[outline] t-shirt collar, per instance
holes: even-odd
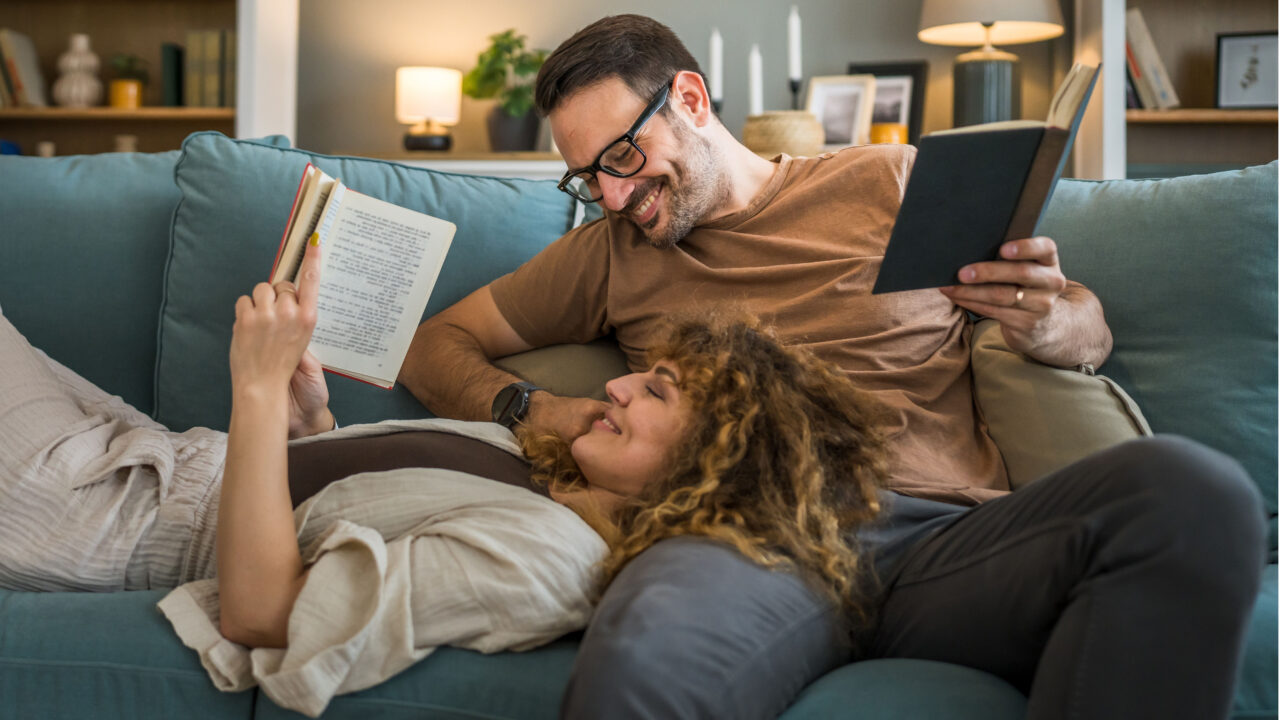
[[[779,165],[769,180],[744,208],[738,211],[701,225],[697,226],[703,228],[725,228],[732,227],[753,217],[772,200],[784,185],[792,163],[792,159],[789,155],[782,153],[769,160]]]

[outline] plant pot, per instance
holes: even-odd
[[[535,113],[531,111],[520,117],[512,117],[499,107],[495,107],[488,115],[487,124],[491,150],[495,152],[518,151],[530,151],[535,148],[539,129],[539,119]]]
[[[134,79],[112,79],[109,84],[109,102],[111,107],[123,109],[136,109],[142,106],[142,91],[143,87],[141,81]]]

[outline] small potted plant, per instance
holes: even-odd
[[[490,36],[491,45],[478,55],[476,66],[463,77],[462,92],[471,98],[486,99],[498,98],[498,102],[487,118],[488,129],[491,147],[494,151],[509,151],[532,150],[536,145],[539,123],[533,108],[533,82],[548,53],[544,50],[525,50],[526,37],[511,29]]]
[[[134,109],[141,107],[143,88],[149,80],[146,61],[136,55],[126,54],[115,54],[110,61],[114,76],[109,85],[109,99],[111,108]]]

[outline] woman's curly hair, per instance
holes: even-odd
[[[626,505],[612,521],[584,516],[609,541],[610,552],[603,565],[606,585],[631,559],[661,539],[689,535],[723,541],[763,567],[795,569],[847,610],[857,611],[864,561],[853,544],[851,529],[873,518],[880,508],[877,492],[889,474],[887,451],[880,420],[881,407],[833,366],[803,349],[785,346],[753,317],[675,321],[667,339],[648,350],[648,362],[667,361],[679,367],[679,387],[691,410],[686,431],[669,459],[668,472]],[[545,437],[525,439],[525,452],[533,461],[535,479],[562,490],[582,484],[566,443]]]

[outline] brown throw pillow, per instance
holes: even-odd
[[[1137,405],[1116,383],[1101,375],[1092,375],[1076,370],[1051,367],[1029,359],[1007,347],[997,321],[981,320],[974,330],[971,357],[976,404],[990,434],[1004,458],[1012,489],[1016,490],[1045,475],[1089,455],[1125,441],[1153,434]]]

